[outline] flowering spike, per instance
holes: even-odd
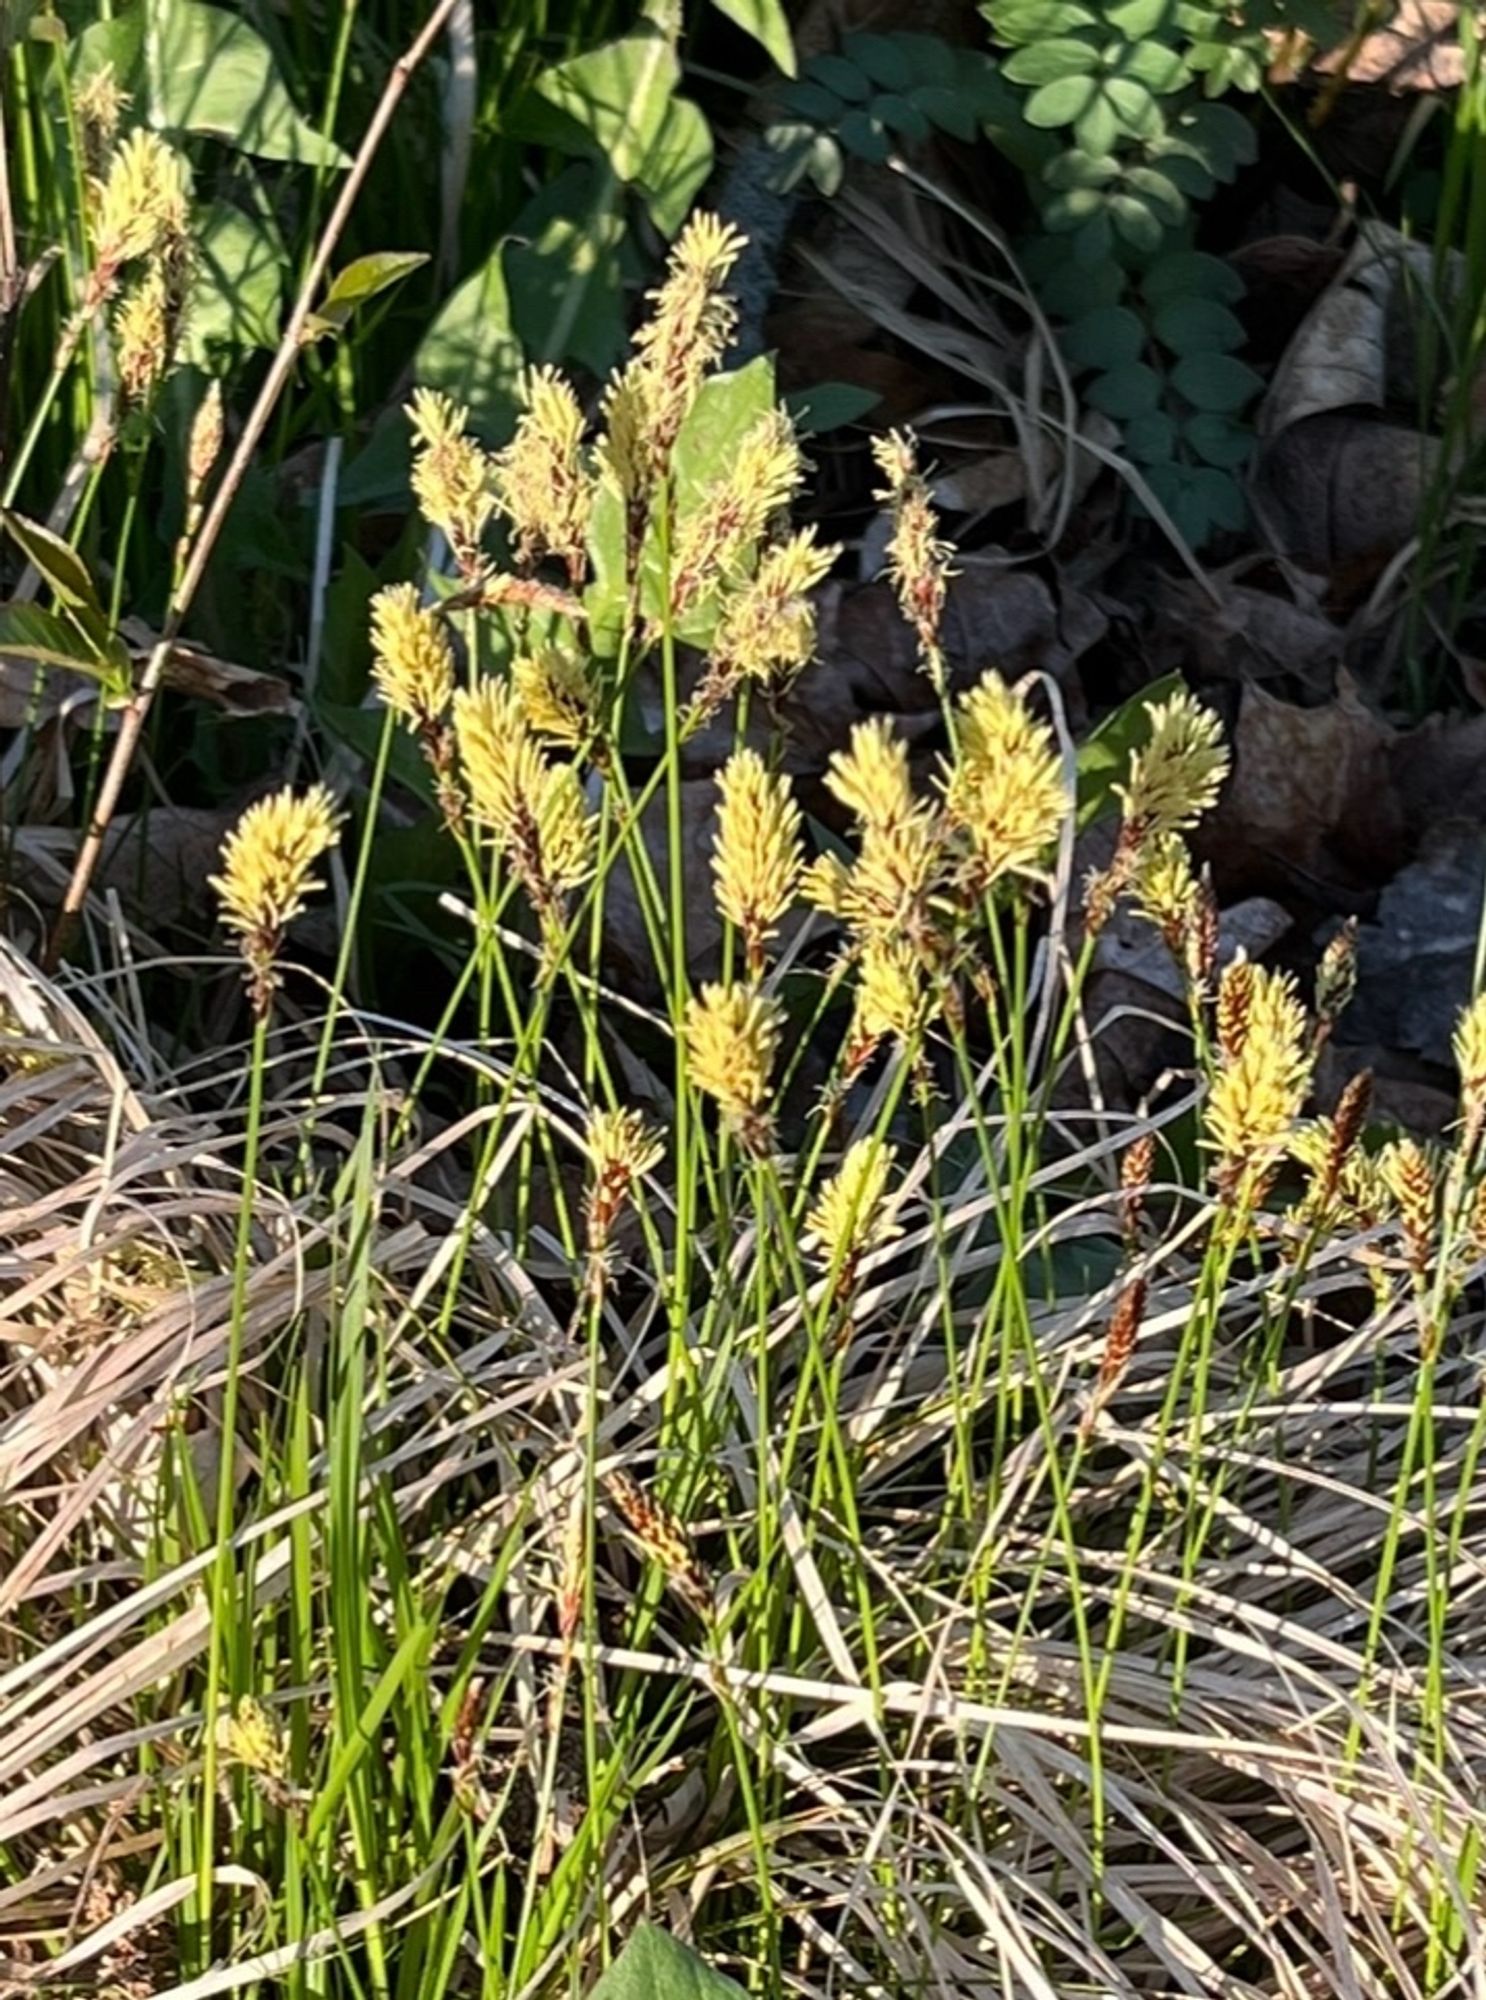
[[[257,1016],[265,1015],[278,984],[277,961],[287,928],[302,911],[306,896],[322,885],[311,874],[315,864],[334,843],[339,822],[333,798],[322,785],[299,797],[284,788],[248,807],[222,845],[222,873],[209,879],[221,902],[223,923],[237,934],[246,965],[251,1003]]]
[[[756,977],[762,972],[766,946],[795,895],[803,867],[800,813],[785,778],[769,773],[757,752],[746,748],[736,752],[718,776],[720,799],[713,863],[718,908],[742,932],[750,975]]]

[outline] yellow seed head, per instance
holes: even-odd
[[[1217,717],[1182,690],[1167,701],[1148,706],[1150,732],[1146,745],[1132,756],[1127,784],[1115,788],[1124,805],[1125,839],[1140,842],[1158,833],[1182,831],[1195,825],[1215,802],[1230,763]]]
[[[581,885],[592,873],[596,858],[597,824],[588,806],[580,776],[571,764],[544,763],[542,777],[529,803],[537,835],[537,868],[542,885],[560,897]]]
[[[650,450],[663,464],[702,378],[720,361],[736,326],[736,309],[722,289],[746,243],[746,237],[708,212],[695,213],[674,243],[663,284],[650,295],[654,310],[636,336],[636,347],[654,427]]]
[[[119,265],[166,247],[188,234],[189,202],[188,170],[184,158],[154,132],[142,127],[129,134],[112,152],[102,179],[94,185],[93,235],[97,296],[106,296]]]
[[[664,1140],[658,1129],[649,1125],[640,1112],[629,1107],[594,1111],[585,1126],[584,1140],[596,1181],[602,1181],[620,1175],[631,1182],[653,1170],[664,1156]]]
[[[1486,993],[1477,996],[1461,1015],[1453,1038],[1453,1050],[1460,1079],[1460,1102],[1462,1118],[1467,1131],[1474,1139],[1486,1115]]]
[[[920,940],[931,927],[929,903],[944,877],[947,859],[941,818],[930,805],[918,805],[904,818],[867,828],[862,837],[860,853],[839,895],[839,912],[859,936],[905,935]]]
[[[874,495],[891,508],[893,527],[887,547],[888,570],[902,610],[917,635],[922,663],[937,679],[943,675],[938,641],[952,568],[952,546],[937,535],[938,519],[927,485],[917,470],[915,442],[909,433],[895,431],[873,441],[873,457],[887,484]]]
[[[585,660],[573,650],[557,646],[545,646],[517,658],[511,667],[512,684],[528,724],[537,734],[573,749],[580,749],[592,739],[598,724],[599,693]]]
[[[816,612],[810,596],[827,577],[839,553],[838,547],[818,545],[811,527],[764,551],[752,577],[727,593],[712,644],[713,673],[724,685],[743,678],[766,682],[785,677],[806,665],[814,655],[816,640]]]
[[[757,751],[742,749],[736,752],[719,774],[720,800],[713,863],[718,909],[743,935],[752,972],[760,970],[766,944],[796,894],[803,866],[801,816],[785,777],[769,773]]]
[[[833,753],[826,779],[827,788],[866,828],[883,830],[909,817],[914,808],[906,743],[894,735],[889,721],[880,717],[854,726],[848,750]]]
[[[74,108],[82,135],[85,159],[91,174],[98,175],[115,140],[122,114],[131,101],[130,95],[119,88],[112,62],[96,69],[74,95]]]
[[[994,673],[988,673],[958,704],[955,758],[941,779],[947,812],[969,839],[984,887],[1008,873],[1024,873],[1038,868],[1057,839],[1070,806],[1053,732],[1031,713],[1024,698]]]
[[[673,561],[672,606],[677,615],[690,604],[715,592],[754,548],[771,522],[789,508],[799,486],[804,462],[792,419],[781,408],[768,411],[746,434],[727,473],[715,481],[681,519]]]
[[[556,368],[544,367],[529,372],[525,385],[526,404],[510,444],[495,457],[491,468],[495,504],[511,523],[521,560],[529,565],[547,555],[564,561],[571,578],[580,578],[586,562],[585,538],[592,498],[592,481],[583,457],[584,415],[570,384]]]
[[[443,719],[454,694],[455,678],[453,652],[442,622],[433,611],[420,605],[417,588],[409,582],[381,589],[372,600],[371,613],[374,660],[373,679],[386,705],[415,731],[426,732]]]
[[[1207,1140],[1219,1157],[1219,1177],[1230,1186],[1249,1171],[1262,1173],[1272,1166],[1289,1140],[1309,1086],[1312,1064],[1306,1015],[1290,975],[1254,967],[1246,1030],[1231,1055],[1225,1051],[1209,1094],[1206,1112]]]
[[[416,390],[407,410],[416,443],[412,473],[413,493],[424,519],[443,534],[460,568],[467,573],[480,567],[481,540],[494,506],[491,460],[482,448],[467,434],[468,411],[441,393],[422,388]]]
[[[199,496],[218,459],[223,442],[223,402],[220,380],[212,378],[193,419],[189,439],[187,460],[188,488],[192,495]]]
[[[160,259],[152,259],[145,272],[120,301],[113,318],[113,333],[120,388],[126,404],[144,404],[170,367],[173,341],[166,276]]]
[[[1328,942],[1317,966],[1315,988],[1315,1008],[1321,1028],[1327,1033],[1353,999],[1357,982],[1357,920],[1351,917]]]
[[[746,984],[709,984],[689,1003],[686,1019],[686,1040],[693,1080],[740,1129],[749,1142],[761,1142],[769,1129],[765,1110],[782,1030],[782,1016],[777,1004]]]
[[[242,1696],[231,1714],[222,1718],[217,1734],[230,1761],[271,1780],[284,1780],[288,1767],[287,1751],[281,1734],[263,1706],[251,1696]]]
[[[818,1262],[827,1267],[844,1268],[902,1233],[885,1199],[897,1149],[869,1138],[855,1142],[846,1153],[837,1172],[827,1180],[805,1221]]]
[[[889,1035],[905,1044],[923,1029],[928,1017],[929,1008],[922,964],[914,949],[899,938],[874,934],[863,941],[857,965],[857,993],[854,1025],[856,1034],[871,1043]]]
[[[286,929],[302,911],[306,896],[323,885],[311,874],[316,863],[335,843],[339,820],[332,797],[324,787],[318,785],[299,797],[286,788],[248,807],[222,846],[222,873],[209,879],[218,896],[225,926],[237,933],[249,975],[250,991],[256,1012],[265,1011],[277,983],[275,965]]]
[[[1413,1139],[1407,1138],[1389,1143],[1378,1156],[1378,1172],[1385,1189],[1396,1206],[1409,1262],[1417,1274],[1427,1270],[1432,1259],[1436,1229],[1437,1181],[1435,1163],[1427,1151]]]
[[[649,443],[651,424],[645,376],[634,362],[612,377],[601,398],[600,412],[603,428],[595,447],[596,456],[627,504],[638,504],[647,494],[651,478]]]
[[[485,678],[474,687],[457,689],[453,702],[453,721],[460,760],[465,774],[471,808],[476,820],[505,842],[523,804],[538,788],[545,762],[529,728],[514,686],[497,678]]]

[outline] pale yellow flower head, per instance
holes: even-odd
[[[148,128],[137,128],[114,148],[101,181],[95,184],[92,224],[95,266],[105,292],[118,265],[155,252],[187,234],[189,214],[189,174],[184,157]]]
[[[1192,827],[1214,805],[1230,764],[1218,718],[1183,689],[1166,701],[1149,705],[1150,733],[1145,746],[1132,755],[1128,783],[1114,787],[1123,804],[1127,834],[1143,839],[1164,832],[1178,832]]]
[[[492,676],[455,692],[453,704],[454,730],[473,816],[502,841],[508,838],[523,804],[538,789],[546,762],[529,727],[518,695],[512,684]]]
[[[74,95],[73,106],[83,138],[84,151],[90,172],[97,173],[116,137],[123,112],[131,102],[130,95],[119,87],[114,67],[110,61],[94,71]]]
[[[782,1015],[778,1005],[747,984],[708,984],[688,1005],[685,1029],[691,1075],[698,1088],[714,1099],[751,1147],[766,1143],[770,1122],[766,1109],[782,1031]]]
[[[718,908],[742,932],[751,972],[761,971],[765,948],[797,891],[803,865],[800,813],[785,777],[769,773],[760,755],[749,748],[737,751],[718,775],[720,798],[713,862]]]
[[[888,569],[901,609],[917,635],[922,664],[936,681],[942,681],[943,666],[938,643],[951,570],[952,545],[938,536],[938,518],[925,481],[917,470],[915,442],[909,433],[896,431],[873,440],[873,457],[887,484],[874,496],[890,505],[893,526],[887,546]]]
[[[664,1156],[664,1140],[658,1129],[648,1124],[640,1112],[632,1108],[614,1108],[595,1111],[589,1116],[584,1133],[585,1144],[596,1180],[603,1181],[617,1175],[633,1180],[653,1170]]]
[[[1071,806],[1052,729],[1032,714],[1024,698],[994,673],[989,673],[958,702],[955,757],[941,780],[947,812],[968,837],[984,887],[1008,873],[1036,870],[1057,841]]]
[[[1207,1140],[1219,1158],[1219,1175],[1227,1185],[1233,1186],[1246,1174],[1267,1172],[1288,1144],[1309,1088],[1312,1066],[1308,1020],[1290,975],[1253,966],[1245,978],[1246,1018],[1241,1035],[1231,1042],[1214,1077],[1206,1108]],[[1229,986],[1233,967],[1223,983]]]
[[[188,444],[187,463],[188,489],[192,495],[199,495],[217,461],[223,443],[223,400],[220,380],[212,378],[193,418]]]
[[[930,1009],[922,963],[912,947],[900,939],[886,935],[870,935],[864,940],[857,963],[856,1032],[870,1043],[889,1036],[904,1044],[910,1041],[926,1026]]]
[[[146,402],[171,365],[173,337],[170,321],[168,288],[163,264],[156,258],[121,300],[113,316],[113,336],[121,392],[126,403],[139,405]]]
[[[406,409],[416,439],[411,481],[415,499],[425,520],[443,534],[461,570],[468,573],[481,566],[481,539],[494,507],[491,462],[487,453],[467,433],[468,411],[440,392],[419,388]]]
[[[455,677],[453,652],[442,621],[433,610],[420,604],[417,588],[409,582],[385,587],[372,599],[371,614],[374,660],[373,679],[386,705],[415,731],[426,732],[443,718],[454,695]]]
[[[838,547],[817,545],[814,528],[808,528],[765,550],[752,576],[727,592],[712,643],[712,657],[718,674],[729,680],[743,678],[766,682],[785,677],[809,663],[815,652],[817,621],[811,594],[825,581],[839,553]]]
[[[511,441],[492,461],[492,481],[495,503],[511,524],[521,561],[530,563],[549,555],[563,560],[572,578],[580,577],[586,562],[585,538],[592,499],[592,482],[583,455],[584,413],[570,384],[556,368],[546,367],[530,371],[525,382],[526,405]]]
[[[884,828],[908,817],[914,805],[906,744],[895,735],[889,722],[881,717],[854,726],[848,750],[833,753],[826,778],[827,789],[867,828]]]
[[[1460,1079],[1460,1101],[1462,1117],[1468,1132],[1474,1136],[1479,1130],[1486,1113],[1486,992],[1475,998],[1460,1016],[1453,1040],[1453,1050]]]
[[[222,874],[210,878],[210,885],[217,893],[225,926],[236,933],[249,971],[250,991],[256,1012],[265,1011],[277,983],[275,965],[286,929],[303,910],[306,897],[323,884],[311,873],[319,860],[335,843],[339,821],[333,798],[323,786],[316,786],[301,796],[286,788],[259,801],[246,810],[222,846]]]
[[[703,497],[688,509],[680,525],[673,560],[672,604],[677,614],[698,599],[712,595],[726,583],[740,561],[751,553],[771,522],[788,509],[801,481],[804,461],[792,420],[785,411],[776,408],[765,413],[744,437],[728,470],[712,483]]]
[[[805,1221],[816,1259],[826,1267],[843,1268],[901,1234],[885,1197],[897,1155],[897,1148],[869,1138],[855,1142],[847,1151],[837,1172],[827,1180]]]
[[[538,735],[573,749],[580,749],[593,738],[599,722],[599,692],[586,661],[572,648],[554,645],[540,647],[514,660],[511,671],[512,684],[528,724]]]

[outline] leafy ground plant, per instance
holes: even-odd
[[[1050,690],[993,672],[950,687],[940,634],[950,567],[910,438],[879,442],[890,565],[941,725],[925,766],[884,721],[865,724],[828,776],[840,836],[806,821],[769,699],[814,647],[812,587],[832,553],[788,524],[806,470],[763,363],[728,372],[734,232],[702,215],[683,232],[631,355],[589,419],[568,383],[549,369],[528,376],[510,443],[491,453],[447,397],[413,403],[417,497],[449,572],[387,586],[373,611],[377,683],[386,706],[371,795],[352,831],[339,960],[319,986],[288,958],[293,927],[329,875],[343,807],[320,784],[283,791],[250,808],[223,849],[216,889],[246,975],[247,1043],[173,1072],[158,1055],[134,965],[45,976],[1,951],[6,1189],[1,1255],[0,1905],[8,1976],[22,1987],[79,1978],[182,2000],[262,1985],[295,1993],[535,1996],[634,1989],[624,1938],[648,1912],[697,1949],[643,1930],[630,1950],[678,1990],[1429,1996],[1468,1992],[1485,1960],[1479,1880],[1485,1747],[1478,1702],[1486,1001],[1459,1028],[1460,1122],[1446,1151],[1368,1131],[1365,1080],[1324,1119],[1305,1115],[1316,1054],[1350,977],[1344,940],[1308,1006],[1287,974],[1219,957],[1216,913],[1184,837],[1214,800],[1228,757],[1216,719],[1184,692],[1136,705],[1083,779]],[[434,1033],[360,1012],[348,998],[366,864],[383,802],[421,787],[466,876],[451,909],[467,941]],[[1125,913],[1166,940],[1187,1011],[1171,1088],[1140,1117],[1104,1110],[1088,978],[1104,927]],[[723,941],[706,964],[687,891],[686,749],[705,721],[734,720],[707,859]],[[653,953],[650,982],[617,989],[604,953],[605,910],[634,896]],[[1075,833],[1106,802],[1112,823],[1094,871],[1076,879]]]

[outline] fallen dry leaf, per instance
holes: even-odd
[[[293,714],[299,706],[288,683],[280,677],[233,663],[182,640],[173,645],[164,670],[164,685],[183,694],[209,702],[230,715]],[[146,665],[159,638],[143,620],[132,618],[121,621],[120,631],[138,668]]]
[[[1459,33],[1460,8],[1457,0],[1398,0],[1386,21],[1361,37],[1316,58],[1309,68],[1321,75],[1344,75],[1348,84],[1381,86],[1397,94],[1453,91],[1465,81],[1465,54]]]
[[[1160,573],[1147,648],[1156,672],[1184,671],[1200,682],[1216,680],[1263,680],[1291,676],[1315,692],[1330,691],[1342,660],[1343,635],[1311,595],[1300,597],[1296,574],[1274,576],[1275,589],[1262,588],[1241,579],[1261,565],[1251,556],[1225,569],[1208,573],[1212,590],[1204,590],[1186,577]]]

